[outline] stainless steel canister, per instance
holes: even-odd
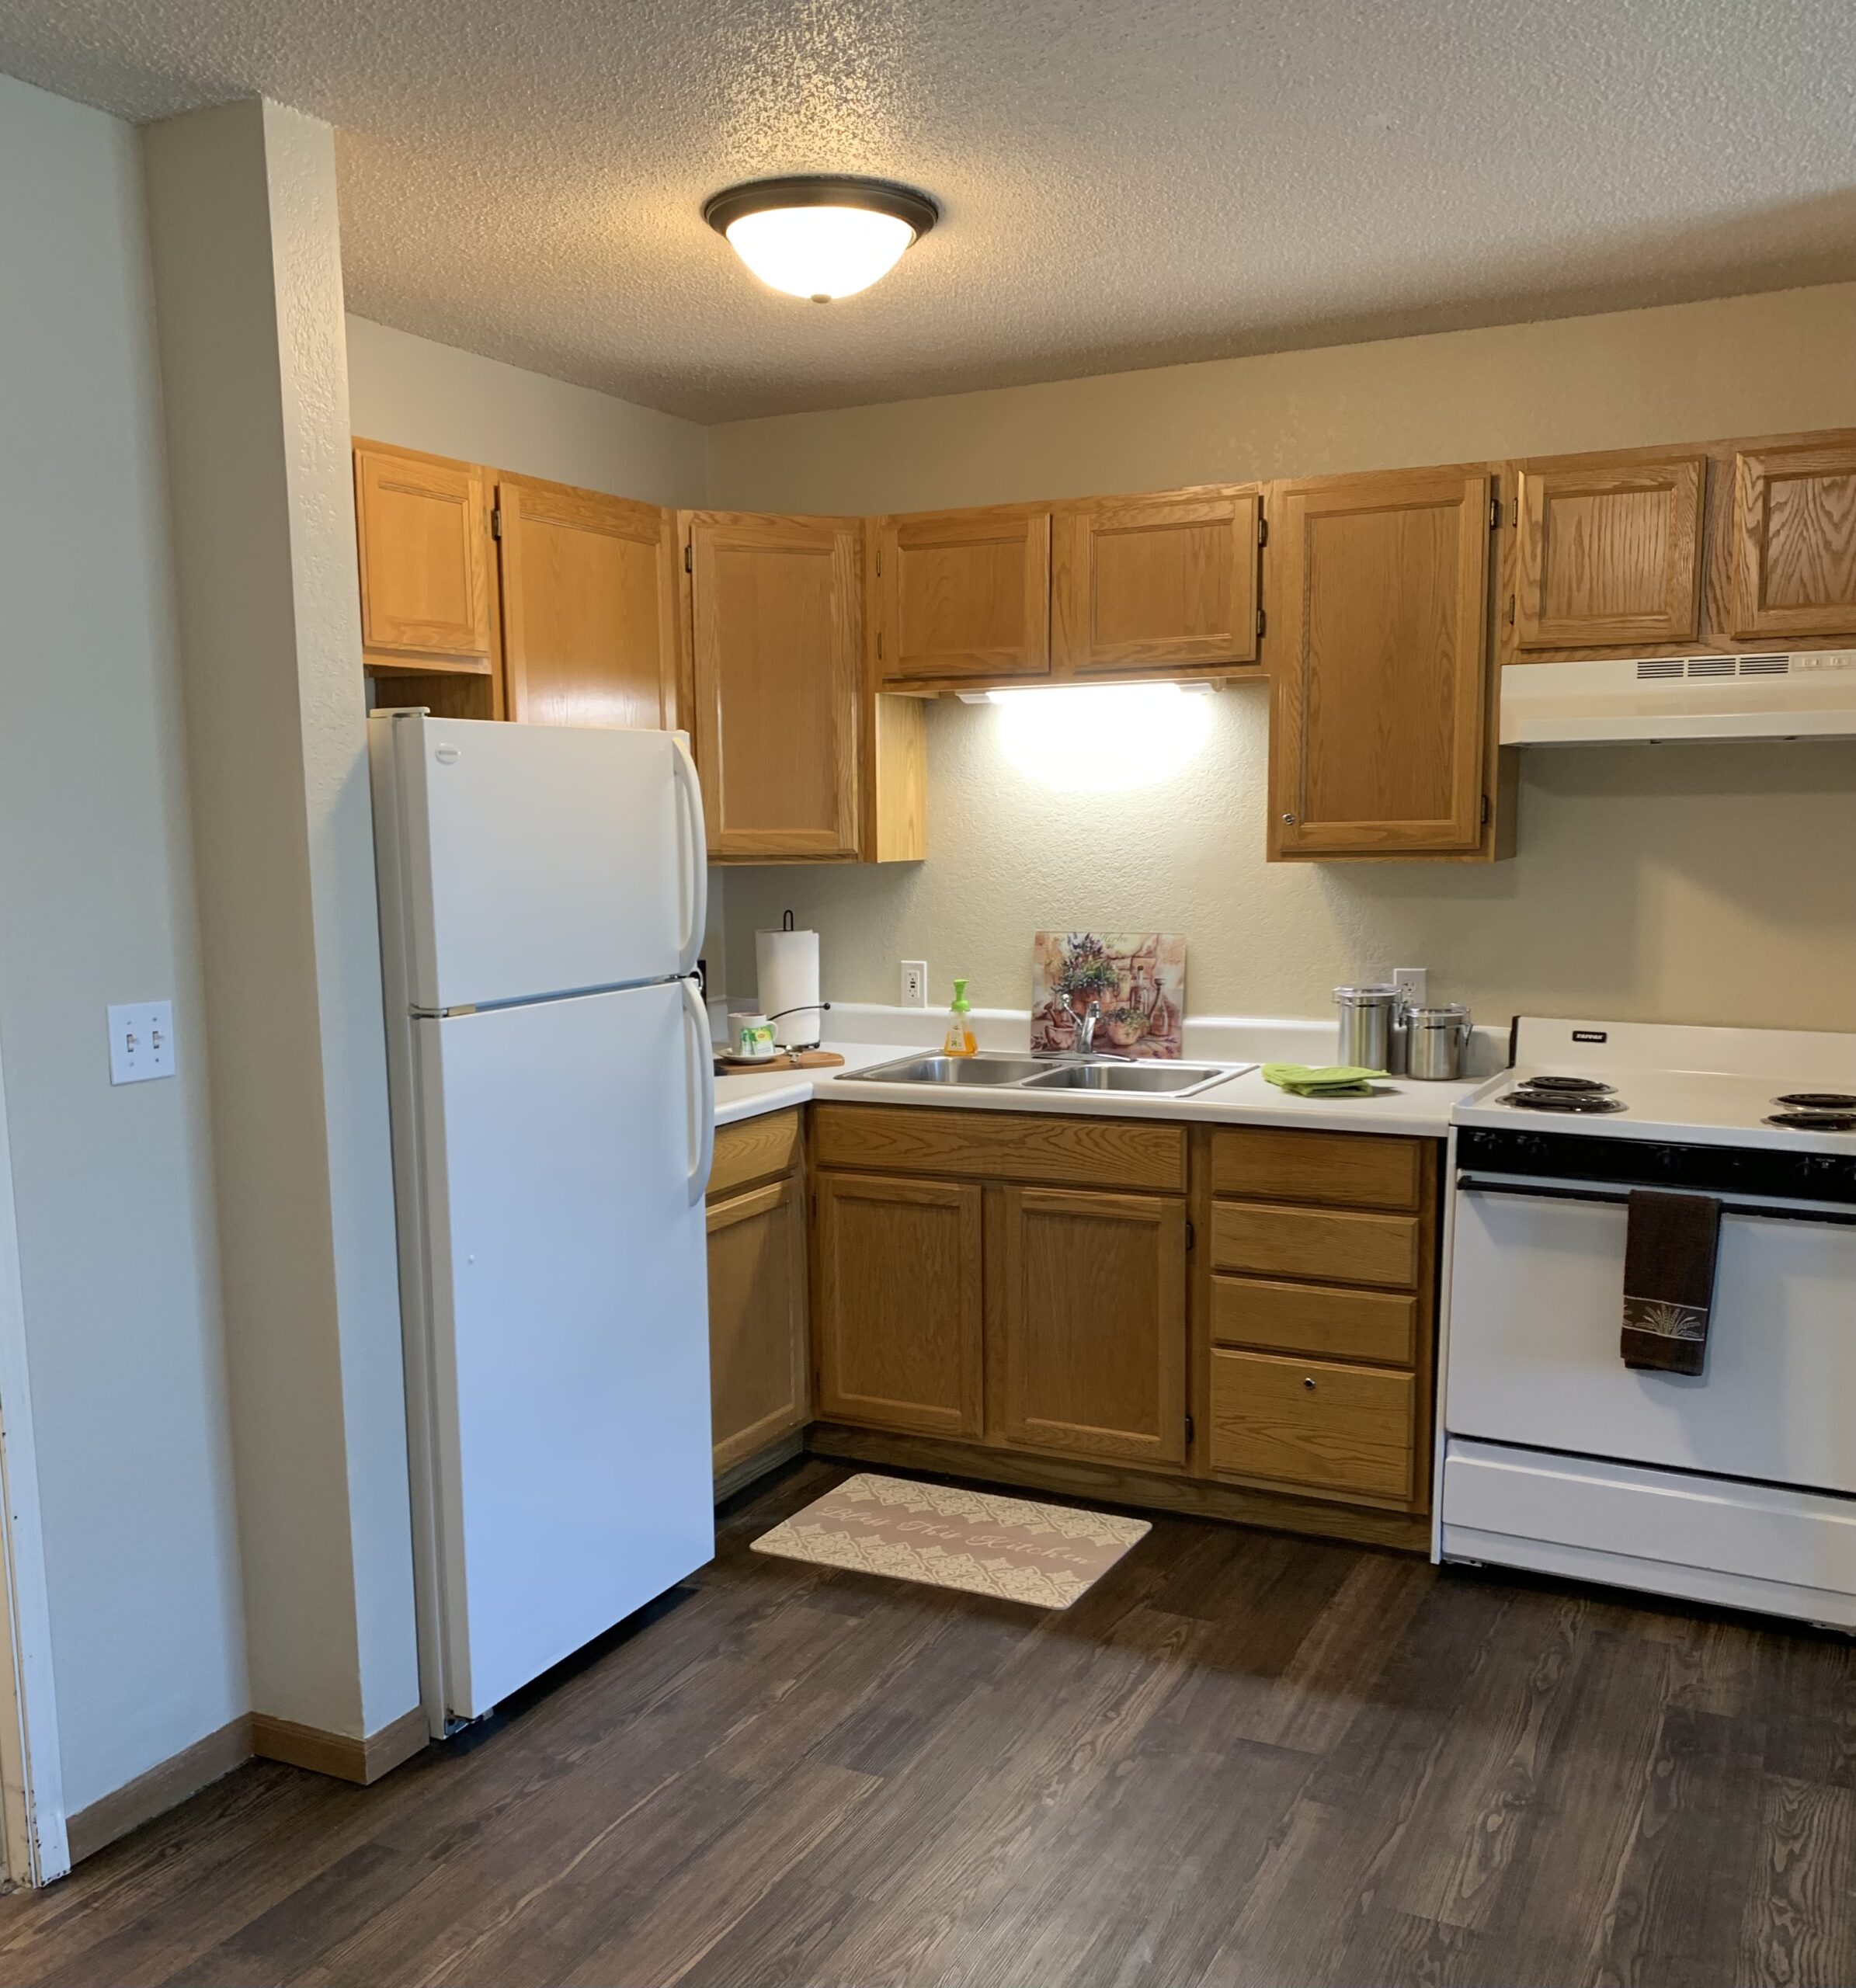
[[[1397,1024],[1402,1005],[1399,989],[1389,984],[1335,988],[1333,996],[1340,1013],[1336,1060],[1340,1065],[1390,1072]]]
[[[1408,1075],[1415,1079],[1436,1080],[1458,1079],[1462,1074],[1471,1027],[1470,1011],[1461,1003],[1413,1007],[1406,1011]]]

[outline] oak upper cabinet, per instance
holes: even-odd
[[[1486,467],[1462,467],[1286,483],[1272,488],[1267,654],[1272,685],[1270,857],[1475,854],[1482,845],[1489,704],[1487,635],[1493,485]]]
[[[706,512],[685,514],[695,742],[712,857],[764,860],[853,857],[858,853],[863,798],[860,768],[861,525],[857,520],[768,516]]]
[[[503,474],[497,485],[506,682],[509,714],[518,721],[669,728],[676,725],[675,517],[654,506],[530,478]]]
[[[1020,506],[885,516],[873,521],[871,592],[875,604],[875,671],[878,682],[890,687],[1039,679],[1049,674],[1051,512],[1047,506]]]
[[[1053,520],[1052,670],[1058,676],[1219,673],[1257,664],[1261,495],[1256,485],[1183,491],[1160,496],[1097,499],[1057,506]]]
[[[1518,466],[1514,630],[1516,645],[1521,651],[1688,642],[1698,633],[1703,574],[1703,507],[1708,459],[1701,452],[1652,457],[1636,451],[1630,455],[1523,462]]]
[[[489,673],[493,667],[490,577],[491,547],[485,471],[474,465],[359,440],[353,448],[363,649],[371,669]]]
[[[816,1180],[815,1326],[820,1416],[874,1427],[954,1437],[978,1437],[983,1420],[982,1195],[979,1186],[954,1181],[820,1172]]]
[[[1003,1349],[1003,1435],[1009,1444],[1152,1465],[1182,1465],[1186,1456],[1186,1217],[1183,1198],[1013,1186],[1003,1190],[999,1245],[1003,1261],[1000,1341]]]
[[[1733,513],[1728,527],[1733,570],[1731,623],[1733,636],[1745,641],[1856,635],[1856,434],[1847,432],[1798,445],[1766,447],[1741,452],[1736,459]]]

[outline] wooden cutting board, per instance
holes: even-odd
[[[770,1058],[743,1058],[721,1055],[717,1058],[718,1075],[734,1076],[766,1073],[798,1069],[808,1069],[842,1066],[846,1059],[839,1052],[818,1049],[798,1051],[784,1051]]]

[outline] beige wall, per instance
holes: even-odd
[[[996,711],[940,702],[930,712],[930,860],[919,867],[730,872],[727,885],[730,959],[752,962],[752,933],[787,907],[822,931],[828,996],[893,1001],[900,958],[926,957],[937,1000],[961,971],[982,1004],[1024,1006],[1033,930],[1090,923],[1180,930],[1189,940],[1189,1006],[1197,1013],[1326,1014],[1333,983],[1402,964],[1430,965],[1437,990],[1469,999],[1485,1020],[1525,1008],[1618,1017],[1856,1029],[1856,745],[1538,749],[1524,756],[1517,857],[1486,868],[1440,864],[1268,866],[1263,860],[1265,712],[1259,685],[1220,693],[1207,749],[1191,768],[1159,788],[1125,796],[1058,796],[1030,787],[998,754]],[[875,512],[1683,440],[1856,423],[1856,284],[1653,311],[1288,354],[717,427],[711,431],[711,502],[750,508]]]
[[[246,1690],[207,1129],[207,1042],[202,1010],[157,381],[135,133],[109,117],[0,77],[0,457],[8,495],[1,539],[0,1024],[65,1804],[79,1810],[244,1712]],[[169,996],[175,1001],[178,1076],[120,1089],[109,1083],[106,1005]]]
[[[354,432],[366,437],[666,506],[695,507],[706,502],[706,431],[697,423],[350,315],[346,321],[350,408]]]
[[[418,1703],[398,1293],[358,603],[333,137],[330,127],[274,104],[246,99],[144,128],[209,1024],[221,1249],[252,1710],[354,1736],[377,1731]]]

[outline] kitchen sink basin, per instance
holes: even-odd
[[[970,1058],[923,1054],[861,1072],[844,1073],[846,1081],[1088,1092],[1115,1094],[1186,1095],[1215,1083],[1246,1067],[1151,1062],[1137,1063],[1110,1060],[1054,1063],[1048,1059],[984,1052]]]
[[[1023,1088],[1031,1090],[1073,1090],[1127,1094],[1184,1094],[1222,1080],[1234,1072],[1222,1067],[1149,1062],[1131,1064],[1103,1062],[1063,1065],[1046,1069],[1027,1080]]]
[[[902,1083],[1000,1086],[1016,1085],[1048,1068],[1047,1064],[1031,1058],[983,1054],[972,1057],[921,1056],[852,1074],[852,1080]]]

